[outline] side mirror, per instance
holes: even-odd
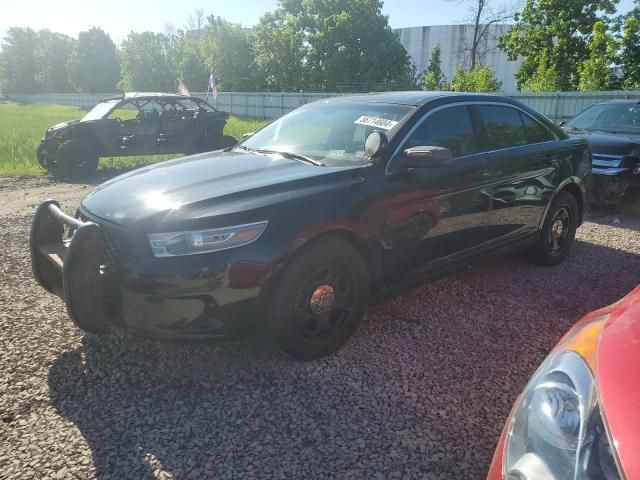
[[[420,168],[453,164],[454,158],[450,150],[442,147],[432,146],[416,146],[404,150],[404,155],[400,162],[401,166],[412,168]]]
[[[388,138],[385,133],[378,130],[373,130],[367,137],[365,141],[364,149],[365,153],[368,157],[372,158],[376,156],[382,152],[386,147],[388,143]]]

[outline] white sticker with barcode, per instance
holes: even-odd
[[[353,123],[380,128],[385,130],[389,130],[393,128],[399,122],[391,120],[377,117],[365,116],[361,116]]]

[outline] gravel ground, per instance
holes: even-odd
[[[525,381],[557,340],[582,314],[618,299],[640,282],[640,195],[628,200],[625,208],[594,212],[578,233],[578,241],[569,259],[561,267],[547,268],[530,265],[520,256],[483,262],[454,275],[425,285],[372,309],[351,342],[336,355],[311,363],[296,363],[282,358],[269,346],[255,339],[218,345],[171,345],[131,338],[121,330],[102,337],[81,334],[67,318],[62,302],[43,292],[32,280],[27,248],[30,217],[38,202],[53,195],[71,212],[89,187],[55,183],[46,179],[0,179],[0,375],[0,478],[236,478],[475,479],[484,477],[505,419]]]

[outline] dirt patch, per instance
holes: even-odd
[[[60,200],[67,211],[72,213],[91,185],[70,185],[43,178],[0,180],[0,370],[0,478],[238,478],[389,479],[398,478],[483,479],[507,414],[526,381],[561,335],[584,313],[619,299],[640,282],[640,198],[632,198],[621,208],[592,212],[580,231],[571,254],[560,267],[549,268],[532,265],[520,255],[479,263],[458,274],[427,284],[368,311],[367,318],[346,347],[333,356],[305,364],[288,361],[257,339],[214,345],[173,345],[137,339],[118,329],[105,336],[83,335],[68,319],[62,302],[43,291],[32,279],[28,251],[28,236],[32,214],[40,201],[50,197]]]

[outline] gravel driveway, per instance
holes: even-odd
[[[46,179],[0,179],[0,474],[0,478],[252,478],[357,479],[418,478],[476,479],[484,476],[508,411],[524,383],[555,342],[582,314],[620,298],[640,282],[640,196],[628,200],[627,207],[592,213],[578,235],[578,241],[567,262],[556,268],[537,267],[518,256],[482,262],[456,274],[426,285],[372,309],[351,342],[336,355],[311,363],[296,363],[282,358],[269,346],[255,339],[218,345],[175,345],[135,339],[120,331],[101,337],[81,334],[68,319],[62,302],[37,287],[31,276],[28,252],[28,229],[36,203],[52,195],[72,212],[89,187],[55,183]]]

